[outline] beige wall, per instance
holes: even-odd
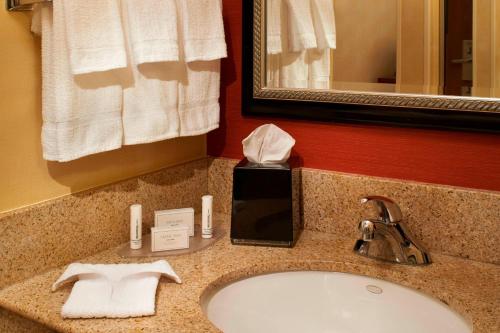
[[[337,48],[334,52],[334,82],[353,82],[376,83],[378,78],[393,77],[396,71],[397,14],[397,0],[335,0],[335,14],[337,34]]]
[[[397,92],[412,93],[423,93],[424,79],[425,73],[424,69],[425,25],[424,3],[420,0],[399,0],[398,21],[398,40],[399,38],[398,49]]]
[[[494,75],[493,82],[493,90],[492,97],[500,97],[500,2],[495,2],[493,7],[494,17],[494,38],[493,42],[494,56],[492,67]]]
[[[473,28],[474,34],[473,57],[473,90],[472,92],[474,96],[489,97],[500,97],[500,5],[497,0],[474,0],[474,23]]]
[[[398,0],[398,37],[397,78],[396,91],[403,93],[434,94],[440,94],[441,59],[440,55],[441,49],[441,26],[440,21],[442,0]]]
[[[206,156],[206,137],[202,136],[171,140],[145,145],[131,146],[118,150],[86,157],[72,162],[64,163],[47,162],[42,159],[40,138],[41,122],[40,42],[29,33],[30,13],[8,13],[3,7],[3,2],[0,11],[0,197],[0,213],[5,211],[131,177],[172,165]]]

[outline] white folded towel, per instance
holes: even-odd
[[[323,49],[327,48],[336,49],[336,29],[335,25],[334,4],[334,0],[312,0],[312,14],[316,37],[317,45],[318,49]]]
[[[208,61],[227,57],[227,50],[225,40],[222,12],[222,4],[221,0],[177,0],[178,13],[178,17],[181,21],[180,24],[181,27],[180,36],[182,36],[184,46],[184,62],[201,61]]]
[[[186,67],[187,73],[187,79],[179,82],[179,103],[178,107],[180,122],[180,136],[191,136],[204,134],[219,127],[219,116],[220,108],[219,104],[220,86],[220,60],[213,60],[211,61],[201,61],[189,62]]]
[[[278,54],[282,52],[282,21],[281,17],[282,13],[282,0],[267,0],[266,3],[266,42],[267,54],[273,55]]]
[[[289,38],[288,47],[290,52],[297,52],[317,47],[316,37],[312,17],[311,0],[286,0],[287,8],[288,32]]]
[[[127,11],[128,21],[129,36],[131,43],[132,56],[134,64],[168,61],[179,61],[177,18],[176,4],[175,0],[150,0],[146,1],[128,0],[124,0],[124,5]]]
[[[69,49],[69,54],[71,66],[71,72],[74,74],[80,74],[126,67],[126,55],[123,31],[121,22],[120,7],[118,0],[95,1],[81,0],[61,0],[59,5],[63,6],[64,16],[66,23],[66,32]]]
[[[122,318],[155,315],[155,295],[160,276],[164,275],[181,284],[181,280],[165,260],[160,260],[149,264],[88,264],[74,263],[69,265],[65,271],[53,285],[51,290],[56,291],[61,285],[78,280],[73,286],[71,293],[62,308],[61,314],[63,318]]]
[[[84,156],[119,148],[122,142],[122,123],[121,119],[122,93],[121,85],[116,76],[109,72],[102,72],[73,76],[69,60],[69,51],[66,38],[66,23],[61,0],[54,0],[52,4],[44,4],[35,8],[42,11],[36,14],[35,18],[40,14],[41,30],[34,24],[35,31],[40,30],[42,37],[42,112],[43,116],[42,141],[44,159],[63,162],[75,159]]]

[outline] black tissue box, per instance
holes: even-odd
[[[246,158],[235,166],[233,173],[232,213],[231,222],[231,243],[238,244],[272,246],[291,247],[295,244],[300,226],[300,209],[299,205],[300,181],[300,172],[298,160],[291,158],[287,163],[273,164],[261,164],[249,162]]]

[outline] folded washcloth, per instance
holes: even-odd
[[[42,110],[43,118],[42,135],[43,157],[47,160],[64,162],[88,155],[120,148],[122,143],[122,121],[121,117],[122,99],[122,90],[121,83],[112,72],[102,72],[73,76],[69,60],[69,51],[66,36],[66,18],[64,14],[62,0],[55,0],[51,3],[43,3],[35,8],[34,19],[32,27],[33,31],[42,34]]]
[[[176,61],[179,59],[176,0],[150,0],[146,1],[126,0],[122,3],[124,3],[128,18],[129,37],[131,46],[133,62],[135,64],[149,63],[153,62]]]
[[[333,0],[312,0],[312,13],[314,26],[316,35],[317,45],[318,48],[321,49],[329,48],[334,49],[336,48],[336,31],[334,9],[334,4]]]
[[[290,52],[297,52],[317,47],[317,44],[312,17],[311,0],[286,0],[287,10],[288,32],[288,48]]]
[[[52,286],[53,292],[62,285],[76,280],[68,299],[62,308],[61,314],[63,318],[98,318],[102,317],[113,318],[121,318],[154,315],[155,311],[155,295],[160,276],[164,275],[181,284],[181,280],[165,260],[161,260],[148,264],[88,264],[74,263],[69,265],[66,270]]]
[[[71,72],[74,74],[80,74],[126,67],[126,54],[123,31],[121,23],[121,15],[120,4],[118,0],[95,1],[81,0],[61,0],[61,4],[63,8],[66,24],[66,31],[69,49],[69,55],[71,66]]]
[[[207,61],[225,58],[227,54],[222,14],[222,4],[221,0],[177,0],[178,18],[181,20],[180,25],[180,35],[183,40],[184,46],[184,62],[199,61]]]

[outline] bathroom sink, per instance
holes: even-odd
[[[277,273],[256,276],[235,282],[204,295],[201,303],[203,310],[211,322],[225,333],[266,332],[313,332],[359,333],[363,332],[378,333],[440,333],[444,332],[465,333],[472,333],[472,324],[442,302],[415,290],[382,280],[352,274],[333,272],[302,271]]]

